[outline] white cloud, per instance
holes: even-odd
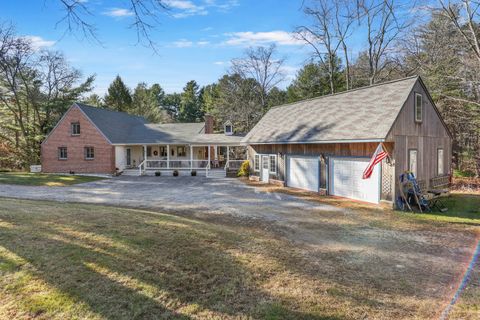
[[[173,42],[173,46],[179,48],[181,48],[192,47],[194,43],[191,41],[184,39],[180,39],[180,40]]]
[[[165,4],[174,11],[171,15],[175,18],[183,18],[196,15],[207,15],[208,11],[206,10],[205,6],[201,6],[197,5],[191,1],[187,0],[165,0]]]
[[[192,16],[205,15],[209,14],[208,8],[212,8],[222,12],[226,12],[235,7],[239,5],[239,0],[203,0],[200,5],[190,0],[164,0],[164,2],[172,11],[172,17],[177,18],[184,18]]]
[[[197,44],[199,46],[205,46],[211,43],[208,41],[198,41]]]
[[[133,16],[134,14],[133,12],[127,9],[119,8],[112,8],[109,10],[104,12],[103,14],[108,16],[120,18],[124,17]]]
[[[44,48],[52,47],[55,43],[55,41],[47,40],[43,39],[42,37],[38,36],[28,35],[30,36],[24,36],[23,38],[29,41],[31,45],[34,50],[38,50]]]
[[[278,30],[274,31],[264,32],[251,32],[253,31],[229,33],[225,35],[230,37],[223,43],[227,45],[238,46],[249,45],[247,46],[256,45],[274,43],[280,45],[303,45],[304,43],[300,40],[295,38],[293,34],[289,32]]]
[[[216,65],[223,65],[226,63],[223,61],[217,61],[213,63]]]

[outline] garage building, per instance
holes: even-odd
[[[407,170],[414,172],[418,180],[424,181],[427,188],[433,179],[443,178],[448,179],[451,172],[452,137],[421,78],[416,76],[356,89],[271,108],[245,138],[243,142],[247,143],[252,176],[262,181],[280,183],[286,186],[374,203],[384,200],[392,202],[396,195],[396,181],[398,176]],[[391,156],[376,166],[370,179],[362,179],[362,174],[380,142]]]

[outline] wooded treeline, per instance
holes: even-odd
[[[160,84],[139,83],[135,88],[128,88],[119,75],[114,79],[104,97],[90,93],[95,76],[84,78],[79,71],[69,65],[61,53],[34,50],[28,40],[18,37],[10,25],[0,25],[0,167],[22,167],[39,161],[39,144],[73,101],[82,101],[88,104],[141,115],[153,122],[186,122],[201,121],[207,112],[215,117],[217,129],[227,120],[232,121],[236,132],[248,132],[268,109],[274,106],[342,91],[417,74],[424,79],[454,138],[454,164],[458,170],[480,175],[480,73],[479,4],[467,0],[428,2],[430,7],[416,1],[413,7],[409,1],[381,0],[312,0],[303,1],[304,23],[293,30],[294,37],[304,42],[311,55],[286,88],[285,57],[280,57],[276,46],[250,48],[240,57],[231,60],[230,68],[217,82],[202,87],[193,80],[188,82],[180,93],[166,94]]]

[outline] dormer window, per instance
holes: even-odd
[[[233,127],[231,122],[229,121],[227,121],[224,125],[224,131],[225,135],[233,135]]]
[[[78,122],[72,122],[71,125],[71,135],[74,136],[80,135],[80,123]]]

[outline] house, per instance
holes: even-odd
[[[233,166],[238,167],[242,160],[242,136],[234,135],[232,123],[226,123],[227,133],[213,133],[214,124],[212,116],[206,116],[204,123],[186,123],[156,124],[148,123],[144,118],[128,114],[90,106],[79,103],[74,103],[42,143],[41,150],[42,171],[49,173],[81,173],[112,174],[116,172],[135,174],[146,174],[158,171],[170,172],[174,170],[189,174],[193,170],[213,174],[217,168],[217,173],[224,176],[226,167]]]
[[[247,135],[243,141],[248,144],[248,156],[252,165],[252,174],[256,179],[321,193],[378,203],[382,200],[392,201],[396,196],[396,182],[399,175],[407,170],[411,171],[429,186],[435,178],[442,177],[447,178],[451,171],[452,137],[421,78],[415,76],[285,105],[271,108],[259,122]],[[362,179],[362,174],[379,143],[382,143],[390,155],[389,159],[376,166],[370,179]]]

